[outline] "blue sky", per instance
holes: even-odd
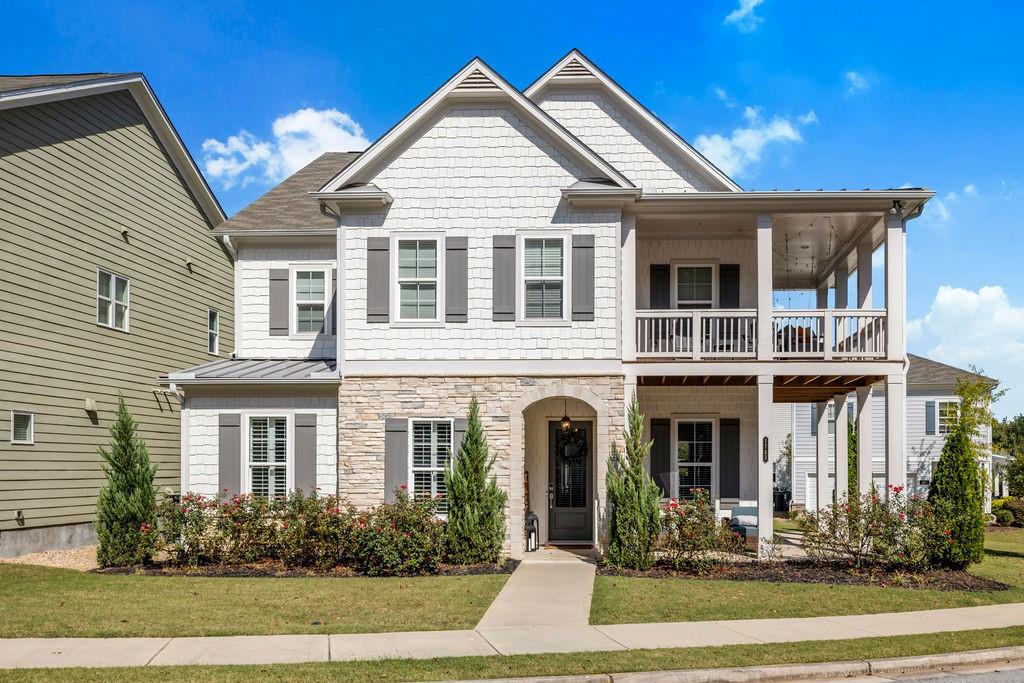
[[[657,5],[519,2],[503,7],[452,2],[432,4],[428,10],[399,3],[233,3],[224,9],[186,1],[161,4],[24,1],[4,8],[11,27],[0,50],[0,72],[143,71],[230,214],[246,205],[309,155],[324,149],[359,148],[385,131],[471,57],[478,54],[517,86],[524,87],[571,47],[579,47],[640,100],[729,171],[746,189],[926,186],[938,193],[923,217],[911,223],[908,230],[910,350],[958,365],[977,364],[1011,390],[996,411],[1008,415],[1024,411],[1024,251],[1020,236],[1024,206],[1024,77],[1019,35],[1024,4],[991,2],[831,3],[737,0]]]

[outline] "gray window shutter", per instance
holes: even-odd
[[[271,269],[269,273],[269,336],[287,336],[289,332],[289,269]]]
[[[492,285],[492,320],[497,321],[514,321],[516,316],[516,258],[515,249],[516,239],[515,235],[494,235],[492,245],[493,256],[492,271],[493,280]]]
[[[572,235],[572,275],[571,273],[572,320],[589,321],[594,320],[595,280],[594,245],[594,235],[588,234]]]
[[[317,415],[313,413],[297,413],[294,418],[294,487],[306,495],[313,493],[316,487],[317,423]]]
[[[724,498],[739,498],[740,492],[740,419],[720,419],[720,462],[719,481],[720,496]]]
[[[810,416],[811,436],[817,436],[818,412],[818,407],[817,403],[813,403],[809,405],[811,409]]]
[[[669,264],[650,264],[650,272],[649,276],[650,288],[650,305],[652,310],[663,310],[671,308],[670,275],[670,268]]]
[[[332,270],[332,297],[330,307],[330,317],[332,321],[332,326],[333,334],[337,336],[338,326],[338,322],[339,308],[337,298],[337,293],[338,289],[337,285],[338,279],[338,272],[336,268]]]
[[[386,502],[395,502],[395,489],[403,485],[408,485],[408,472],[409,468],[408,453],[408,420],[404,418],[385,418],[385,454],[384,493]]]
[[[389,298],[391,282],[390,263],[390,237],[368,237],[367,242],[367,323],[387,323],[389,319]]]
[[[937,414],[935,401],[926,401],[925,406],[925,431],[926,435],[936,435]]]
[[[740,268],[739,264],[721,264],[719,267],[719,304],[721,309],[736,309],[740,307]]]
[[[241,438],[240,413],[220,413],[218,419],[218,489],[229,498],[241,492]]]
[[[455,323],[463,323],[468,322],[468,237],[446,237],[445,242],[445,316],[446,322]]]
[[[663,498],[673,498],[678,497],[678,476],[677,461],[673,456],[671,444],[671,423],[668,418],[650,419],[652,445],[650,456],[650,466],[652,478],[659,487]]]
[[[461,447],[461,444],[467,428],[468,422],[468,418],[455,418],[453,428],[453,456],[457,455]]]

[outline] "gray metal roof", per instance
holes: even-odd
[[[912,354],[908,354],[909,365],[907,375],[907,385],[945,385],[954,386],[959,378],[980,378],[996,385],[999,381],[976,373]]]
[[[338,381],[335,375],[336,365],[334,359],[222,359],[179,371],[169,373],[161,378],[166,381],[183,384],[194,383],[218,384],[223,383],[309,383]]]
[[[62,74],[15,75],[0,75],[0,92],[9,92],[39,88],[67,85],[87,81],[136,75],[132,73],[98,73]]]
[[[336,228],[335,218],[321,214],[319,202],[307,193],[316,191],[359,156],[359,152],[330,152],[322,155],[283,181],[217,228],[215,232],[232,234],[272,230]]]

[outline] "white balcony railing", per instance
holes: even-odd
[[[728,310],[658,310],[636,311],[636,339],[638,356],[670,358],[687,358],[695,360],[721,358],[754,358],[756,354],[756,332],[757,314],[755,310],[732,309]]]
[[[835,359],[867,359],[884,357],[886,353],[886,312],[882,310],[845,309],[841,310],[828,309],[824,310],[797,310],[775,311],[773,317],[774,357],[782,359],[794,359],[809,358],[830,360]]]

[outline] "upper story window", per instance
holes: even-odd
[[[97,324],[127,332],[129,328],[129,279],[100,269],[97,275]]]
[[[398,257],[397,279],[398,301],[398,321],[435,321],[439,320],[438,307],[439,274],[438,247],[438,239],[398,239]]]
[[[34,443],[34,414],[28,412],[16,411],[11,411],[11,435],[10,442],[13,444],[30,445]]]
[[[956,401],[941,401],[937,403],[937,433],[940,435],[948,435],[957,416],[958,404]]]
[[[288,444],[288,419],[282,416],[253,416],[249,418],[248,459],[249,492],[254,496],[271,497],[282,497],[287,494]]]
[[[675,281],[674,292],[676,308],[687,309],[709,309],[715,306],[715,266],[711,264],[679,264],[674,269],[674,275]]]
[[[451,420],[412,420],[410,431],[410,495],[422,498],[437,498],[436,511],[440,514],[447,514],[447,503],[445,499],[445,469],[453,450],[453,425]]]
[[[522,306],[521,317],[525,320],[566,320],[567,272],[565,253],[566,237],[522,237],[522,263],[521,267],[522,279]]]
[[[295,334],[302,335],[312,335],[324,333],[327,312],[329,305],[330,292],[328,285],[328,271],[324,269],[295,269],[293,280],[293,329]]]
[[[215,355],[219,355],[219,312],[213,309],[208,309],[208,353]]]

